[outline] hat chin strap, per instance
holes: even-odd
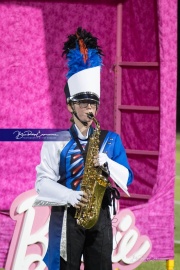
[[[72,108],[73,110],[73,112],[72,112],[77,119],[85,126],[87,127],[88,123],[87,121],[82,121],[78,116],[76,111]]]

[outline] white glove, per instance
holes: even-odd
[[[99,164],[101,167],[104,163],[108,162],[109,159],[106,153],[99,153],[98,162],[99,160]]]
[[[129,173],[128,169],[124,166],[114,161],[108,157],[106,153],[99,153],[98,160],[100,166],[107,162],[108,163],[108,167],[110,172],[110,176],[119,187],[122,188],[125,193],[129,196],[129,194],[127,190],[127,183],[129,175]]]
[[[81,201],[81,196],[83,196],[83,191],[78,191],[70,190],[70,191],[67,197],[67,203],[72,204],[70,205],[75,206],[75,204],[79,203],[80,199]]]

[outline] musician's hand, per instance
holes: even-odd
[[[95,156],[94,157],[94,166],[96,167],[100,166],[99,159],[99,154]]]
[[[76,208],[78,208],[86,206],[86,205],[88,201],[88,197],[87,193],[83,191],[83,195],[82,193],[81,198],[78,199],[78,202],[73,206]]]
[[[104,165],[105,163],[109,161],[109,159],[106,153],[100,153],[94,157],[94,165],[95,167]]]
[[[83,191],[79,191],[68,189],[68,192],[67,203],[70,204],[75,207],[76,204],[77,206],[84,196],[84,192]]]

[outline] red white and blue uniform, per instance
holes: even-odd
[[[49,230],[49,244],[47,253],[45,257],[45,261],[49,270],[63,270],[78,269],[78,264],[82,254],[88,265],[91,261],[91,266],[86,269],[101,270],[99,269],[108,270],[112,269],[110,254],[112,250],[112,237],[111,218],[109,214],[109,207],[105,200],[103,201],[99,219],[96,225],[91,230],[86,230],[76,224],[76,220],[74,217],[75,209],[72,202],[74,194],[80,189],[80,185],[83,177],[84,169],[84,159],[81,151],[70,131],[66,131],[64,135],[64,141],[44,142],[41,151],[41,162],[36,168],[37,172],[36,189],[39,194],[37,200],[47,205],[51,205],[52,207]],[[119,135],[111,131],[107,131],[103,139],[99,152],[107,154],[111,180],[128,194],[127,187],[133,181],[133,175],[128,162],[125,150]],[[71,126],[75,131],[83,149],[85,149],[88,141],[88,137],[94,132],[91,126],[86,137],[83,136],[75,125]],[[103,258],[97,264],[96,256]],[[73,267],[73,261],[75,264]]]

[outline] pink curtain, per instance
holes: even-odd
[[[68,128],[70,123],[69,120],[71,116],[67,111],[65,97],[63,91],[66,79],[65,74],[67,73],[66,60],[61,56],[63,44],[69,34],[74,33],[79,25],[91,32],[99,38],[99,43],[102,47],[104,52],[104,65],[102,71],[102,98],[98,117],[101,123],[101,127],[105,129],[113,129],[113,112],[114,78],[113,67],[115,55],[116,33],[116,8],[115,1],[71,1],[70,2],[63,1],[1,1],[0,6],[0,36],[1,40],[0,44],[1,48],[0,53],[0,121],[0,128]],[[34,187],[36,175],[35,168],[40,161],[40,156],[41,142],[0,142],[0,177],[1,181],[0,196],[0,211],[9,210],[12,201],[21,193]],[[0,267],[3,267],[5,262],[14,227],[13,221],[1,212],[0,215]]]
[[[129,105],[154,106],[160,106],[160,114],[157,112],[122,112],[122,137],[125,147],[129,149],[159,151],[159,156],[137,156],[129,155],[129,160],[134,172],[135,178],[134,182],[130,187],[129,192],[150,196],[150,200],[126,199],[121,199],[121,207],[130,207],[135,214],[138,227],[142,233],[148,235],[152,242],[152,251],[149,256],[148,260],[170,259],[174,257],[174,193],[175,171],[175,148],[176,126],[176,57],[177,39],[176,35],[177,13],[177,0],[170,1],[162,0],[156,1],[130,0],[124,2],[123,9],[123,22],[122,55],[123,61],[146,62],[159,62],[159,67],[139,68],[123,68],[122,79],[122,105]]]

